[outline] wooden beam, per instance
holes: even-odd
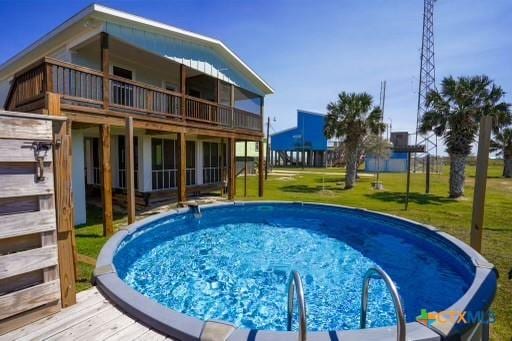
[[[244,141],[244,197],[248,196],[247,195],[247,146],[247,141],[248,140]]]
[[[177,149],[178,153],[177,157],[178,171],[178,204],[182,203],[186,201],[186,145],[185,134],[179,133],[177,136],[177,142],[178,144]]]
[[[109,35],[105,32],[101,32],[101,69],[103,73],[103,106],[105,110],[108,110],[110,102],[110,97],[109,74],[110,59],[109,48]]]
[[[135,192],[134,169],[134,147],[133,142],[134,138],[133,133],[133,121],[132,117],[128,117],[126,120],[125,144],[126,158],[126,179],[127,197],[128,219],[128,223],[131,224],[135,222]]]
[[[264,193],[264,155],[263,151],[264,149],[264,145],[263,140],[259,140],[261,141],[258,141],[259,146],[259,150],[258,157],[259,155],[258,170],[258,195],[259,197],[263,197]]]
[[[101,189],[103,209],[103,236],[111,236],[113,233],[113,220],[112,197],[112,181],[111,158],[111,129],[109,125],[100,125],[101,159]]]
[[[490,141],[490,137],[492,125],[492,116],[485,115],[481,118],[480,125],[480,133],[479,138],[475,180],[473,203],[472,220],[471,227],[470,244],[475,250],[481,252],[484,217],[485,200],[488,165]]]
[[[228,153],[229,157],[228,166],[228,200],[233,200],[235,196],[236,187],[235,186],[235,180],[236,182],[235,176],[236,172],[235,149],[235,139],[233,138],[229,138],[228,141]]]
[[[53,155],[55,198],[55,205],[57,228],[57,237],[58,257],[61,298],[61,303],[63,307],[67,307],[76,303],[76,288],[75,284],[76,274],[76,264],[74,244],[74,234],[72,186],[72,154],[71,123],[64,121],[53,121],[53,138],[54,144]],[[60,95],[51,93],[47,93],[47,106],[48,114],[57,116],[62,114],[60,110]]]

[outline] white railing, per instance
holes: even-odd
[[[177,169],[164,169],[160,170],[152,170],[152,186],[153,190],[159,190],[172,189],[177,187]]]
[[[203,170],[203,183],[206,184],[210,184],[217,183],[221,182],[221,167],[204,167]]]

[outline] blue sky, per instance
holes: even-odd
[[[421,41],[422,0],[310,1],[303,0],[241,1],[205,1],[179,0],[175,1],[100,1],[101,4],[220,39],[228,45],[273,87],[277,93],[267,98],[265,109],[267,114],[278,119],[273,124],[275,131],[293,126],[297,108],[325,112],[326,104],[341,91],[368,91],[378,101],[380,81],[387,80],[386,117],[393,121],[393,130],[415,130],[419,61],[419,49]],[[508,92],[512,92],[512,43],[511,34],[512,0],[479,1],[471,0],[437,0],[435,11],[436,74],[438,82],[445,75],[460,75],[487,74]],[[50,1],[0,1],[1,28],[0,64],[90,3],[86,1],[51,2]],[[512,96],[507,95],[507,100],[512,102]]]

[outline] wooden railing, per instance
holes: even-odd
[[[6,102],[6,107],[12,110],[32,102],[43,99],[46,91],[61,94],[63,103],[97,108],[176,120],[187,121],[218,126],[225,128],[233,128],[261,132],[261,116],[243,110],[222,105],[217,103],[171,91],[152,85],[111,75],[105,80],[105,75],[99,71],[46,57],[42,61],[16,74]],[[109,101],[104,103],[104,81],[108,82]],[[185,108],[181,110],[184,102]]]

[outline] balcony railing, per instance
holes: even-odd
[[[6,108],[11,110],[25,108],[35,105],[44,99],[44,95],[46,91],[62,94],[62,103],[135,114],[193,123],[212,125],[228,129],[241,129],[262,132],[262,119],[260,115],[190,96],[177,92],[171,91],[148,84],[112,75],[108,75],[106,79],[104,74],[96,70],[60,61],[52,58],[44,58],[42,61],[16,74],[6,102]],[[104,93],[104,81],[108,82],[108,101]]]

